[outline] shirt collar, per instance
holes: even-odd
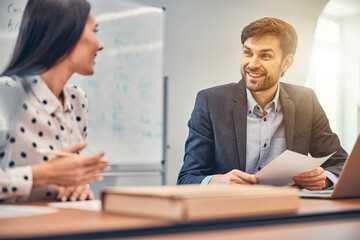
[[[38,102],[43,105],[44,109],[50,114],[55,113],[58,109],[63,110],[63,106],[62,106],[60,101],[59,100],[48,87],[46,84],[39,75],[28,75],[24,77],[24,78],[28,86],[32,91]],[[69,95],[64,88],[63,92],[65,104],[64,103],[65,108],[64,111],[66,111],[70,110],[71,105],[69,101]]]
[[[251,114],[255,114],[259,116],[262,116],[262,110],[258,104],[253,97],[249,89],[247,88],[246,87],[247,97],[247,106],[248,114],[253,115]],[[273,99],[270,103],[269,102],[265,108],[266,109],[268,113],[269,112],[272,110],[276,112],[278,112],[280,107],[279,102],[280,83],[279,81],[279,83],[276,92],[276,93]]]
[[[64,90],[63,88],[64,100],[64,108],[65,108],[64,110],[65,112],[73,110],[72,103],[71,105],[70,99],[71,95],[68,90],[67,86],[65,84]]]

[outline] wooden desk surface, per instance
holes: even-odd
[[[127,238],[120,238],[126,240],[181,240],[187,239],[190,240],[240,240],[238,239],[255,240],[310,240],[314,239],[321,240],[323,239],[328,240],[360,240],[360,219],[355,220],[345,220],[331,221],[311,222],[295,223],[276,225],[262,226],[258,226],[243,228],[222,229],[214,231],[209,230],[203,231],[180,233],[162,234],[147,236],[143,236]]]
[[[0,238],[22,238],[31,237],[36,238],[48,236],[71,236],[71,238],[75,238],[85,234],[85,238],[97,238],[133,236],[139,236],[143,240],[147,234],[146,239],[183,239],[187,237],[202,239],[217,239],[224,234],[229,238],[221,237],[221,239],[239,239],[234,236],[247,236],[251,239],[263,238],[265,233],[273,235],[278,239],[294,238],[293,233],[294,229],[302,231],[297,231],[303,239],[312,232],[322,234],[329,232],[330,240],[332,236],[337,236],[332,231],[341,228],[341,236],[346,236],[346,232],[360,239],[360,199],[333,200],[313,199],[301,199],[298,213],[290,215],[272,218],[267,217],[262,222],[258,219],[238,219],[222,222],[218,222],[183,224],[161,219],[144,218],[120,215],[107,214],[100,212],[69,209],[59,209],[58,213],[52,214],[18,218],[0,219]],[[332,216],[341,213],[357,213],[344,219],[328,220],[329,219],[335,219]],[[31,204],[43,206],[47,203]],[[316,220],[316,216],[323,216],[320,220]],[[348,238],[341,237],[341,239],[351,239],[351,236]],[[256,226],[257,222],[261,222],[260,226]],[[162,234],[158,236],[152,234]],[[294,221],[292,219],[301,219]],[[188,233],[182,233],[183,230]]]

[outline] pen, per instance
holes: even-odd
[[[61,151],[57,151],[49,150],[39,149],[39,152],[44,154],[56,156],[65,157],[71,157],[78,156],[78,154],[67,152]],[[109,158],[101,158],[100,161],[101,163],[106,164],[110,163],[113,161]]]

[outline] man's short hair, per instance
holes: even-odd
[[[267,18],[262,18],[251,23],[244,28],[241,35],[241,39],[242,45],[249,38],[255,37],[260,37],[268,34],[273,35],[279,37],[280,41],[280,46],[283,53],[283,58],[289,54],[295,54],[297,46],[297,34],[293,26],[279,19],[275,18],[265,17]]]

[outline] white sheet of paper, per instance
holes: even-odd
[[[8,205],[7,205],[0,205],[0,218],[24,217],[46,214],[49,214],[58,212],[58,210],[54,208],[49,207],[31,206]]]
[[[95,211],[101,211],[101,200],[86,200],[88,201],[83,201],[65,202],[56,202],[50,203],[47,205],[53,207],[58,208],[68,208],[84,210]]]
[[[259,184],[266,185],[285,186],[289,186],[293,184],[292,177],[301,174],[299,173],[310,171],[318,167],[334,154],[335,152],[327,156],[320,158],[315,158],[301,154],[288,150],[284,152],[258,172],[254,175],[259,178],[260,182]]]

